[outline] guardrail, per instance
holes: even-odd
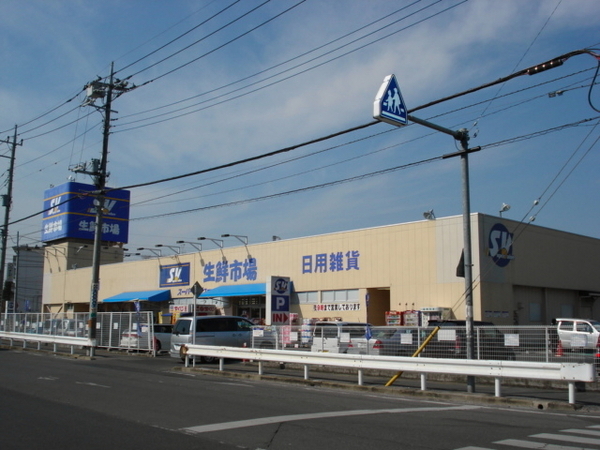
[[[37,343],[37,350],[41,350],[41,343],[54,345],[53,351],[56,353],[58,349],[57,345],[64,345],[70,347],[71,351],[71,355],[75,353],[75,347],[91,347],[92,343],[91,340],[85,337],[58,336],[52,335],[43,335],[27,333],[11,332],[4,332],[0,331],[0,339],[5,339],[9,340],[9,346],[14,346],[12,341],[22,341],[23,348],[27,348],[27,342]]]
[[[501,397],[501,382],[503,378],[520,378],[561,381],[568,383],[568,399],[570,404],[575,404],[576,382],[595,382],[597,377],[596,370],[593,364],[569,363],[551,363],[487,360],[462,360],[458,359],[395,357],[292,351],[198,345],[188,345],[182,346],[182,353],[185,357],[186,368],[188,366],[190,357],[206,356],[219,358],[219,370],[223,370],[225,358],[258,361],[258,374],[263,375],[263,362],[297,363],[304,366],[304,378],[309,380],[309,365],[320,365],[358,369],[358,384],[363,385],[363,369],[389,370],[399,372],[415,372],[421,374],[421,389],[426,391],[426,380],[425,375],[431,373],[486,377],[495,378],[495,397]]]

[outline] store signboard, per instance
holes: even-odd
[[[168,288],[178,286],[186,286],[190,284],[190,263],[182,263],[178,264],[175,264],[160,266],[160,271],[159,286]]]
[[[69,182],[59,186],[50,188],[44,192],[44,210],[42,224],[42,242],[48,242],[65,238],[72,238],[94,240],[96,227],[97,201],[95,193],[97,189],[94,185],[73,182]],[[108,189],[104,197],[102,225],[102,241],[128,243],[130,192],[126,190],[114,190]]]
[[[290,277],[272,276],[267,278],[266,293],[266,313],[267,325],[279,325],[288,324],[290,319],[290,308],[291,286]]]

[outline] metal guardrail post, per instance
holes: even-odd
[[[575,404],[576,402],[575,398],[576,396],[576,391],[575,386],[576,388],[575,382],[569,382],[568,387],[568,392],[569,404]]]
[[[495,397],[501,397],[501,378],[497,377],[494,379],[495,385]]]

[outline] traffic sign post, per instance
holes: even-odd
[[[375,119],[397,126],[403,126],[408,124],[408,112],[406,107],[395,76],[394,74],[386,76],[376,96],[374,104],[374,111],[373,115]]]
[[[373,118],[397,126],[407,126],[408,120],[452,136],[461,143],[461,151],[446,155],[443,158],[461,156],[462,180],[463,220],[465,294],[466,320],[466,347],[467,359],[474,359],[473,307],[472,292],[472,260],[470,214],[470,196],[468,158],[468,154],[480,148],[468,149],[469,131],[465,129],[455,131],[409,115],[400,91],[395,75],[386,76],[375,98]],[[467,390],[471,393],[475,391],[474,377],[467,377]]]

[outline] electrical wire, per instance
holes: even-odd
[[[130,219],[131,221],[167,217],[221,207],[232,206],[275,198],[279,197],[342,184],[389,173],[408,168],[413,167],[443,159],[443,155],[426,159],[402,165],[371,172],[338,180],[269,195],[225,203],[204,207],[196,208],[168,213],[164,213]],[[588,119],[532,133],[526,135],[518,136],[493,143],[481,145],[481,150],[497,147],[524,140],[559,131],[586,123],[590,121],[600,119],[600,117],[596,117],[592,119]]]
[[[287,13],[306,1],[307,0],[300,0],[298,3],[269,19],[215,48],[171,70],[141,84],[139,87],[141,87],[158,80],[179,70],[199,60],[232,43],[247,35]],[[238,18],[206,36],[201,40],[203,40],[215,34],[230,25],[234,23],[268,3],[271,0],[267,0],[253,9]],[[188,49],[191,45],[152,65],[145,69],[146,70],[174,56],[184,50]],[[142,72],[143,70],[129,76],[128,79]]]
[[[440,156],[411,163],[393,167],[330,182],[300,188],[278,193],[242,200],[191,209],[169,213],[165,213],[136,218],[131,218],[130,221],[144,220],[177,215],[229,206],[239,205],[249,203],[261,201],[289,195],[323,188],[347,183],[393,172],[443,159]]]
[[[394,22],[343,45],[302,63],[257,81],[248,84],[242,87],[194,104],[174,110],[134,121],[121,123],[118,127],[123,127],[137,123],[151,120],[169,115],[211,102],[216,102],[209,105],[170,117],[152,122],[117,130],[115,133],[130,131],[162,123],[196,113],[231,101],[236,100],[291,79],[326,65],[351,54],[390,37],[400,32],[431,19],[458,6],[468,0],[465,0],[433,14],[429,16],[358,47],[302,70],[275,81],[269,83],[246,92],[240,92],[241,90],[258,85],[276,77],[292,71],[331,54],[343,48],[355,43],[407,18],[432,6],[443,0],[437,0],[437,1]],[[234,93],[238,94],[222,99]],[[208,92],[214,92],[214,89]]]
[[[282,66],[329,46],[334,43],[344,39],[375,24],[400,12],[422,1],[423,0],[415,0],[414,2],[388,14],[359,28],[334,39],[326,43],[281,62],[260,71],[244,77],[235,81],[231,82],[201,93],[160,106],[122,116],[121,119],[132,117],[162,109],[192,100],[235,85]],[[285,72],[281,72],[275,75],[279,75]],[[339,47],[335,49],[338,50],[343,47]],[[269,80],[267,78],[260,81]],[[380,31],[381,28],[376,31]]]
[[[179,40],[193,31],[206,24],[240,2],[242,0],[235,0],[235,1],[195,26],[154,50],[141,57],[129,64],[114,72],[115,75],[127,69],[149,57]],[[174,56],[184,50],[200,42],[206,38],[206,37],[195,42],[191,45],[171,55],[167,58],[143,69],[127,77],[127,79],[153,67],[161,62]]]
[[[369,127],[381,122],[375,121],[369,123],[350,128],[324,137],[311,140],[307,142],[271,152],[211,168],[159,180],[122,187],[117,189],[129,189],[161,183],[204,173],[264,158],[292,150],[311,143],[323,141],[344,134],[360,129]],[[573,56],[590,52],[584,49],[571,52],[546,62],[541,65],[534,66],[489,83],[434,101],[426,104],[430,106],[474,92],[493,85],[525,74],[529,75],[537,73],[547,65],[553,67],[558,64],[557,61],[561,64],[567,59]],[[36,213],[23,219],[12,222],[12,224],[34,217],[41,213]],[[422,105],[408,111],[413,112],[426,106]]]

